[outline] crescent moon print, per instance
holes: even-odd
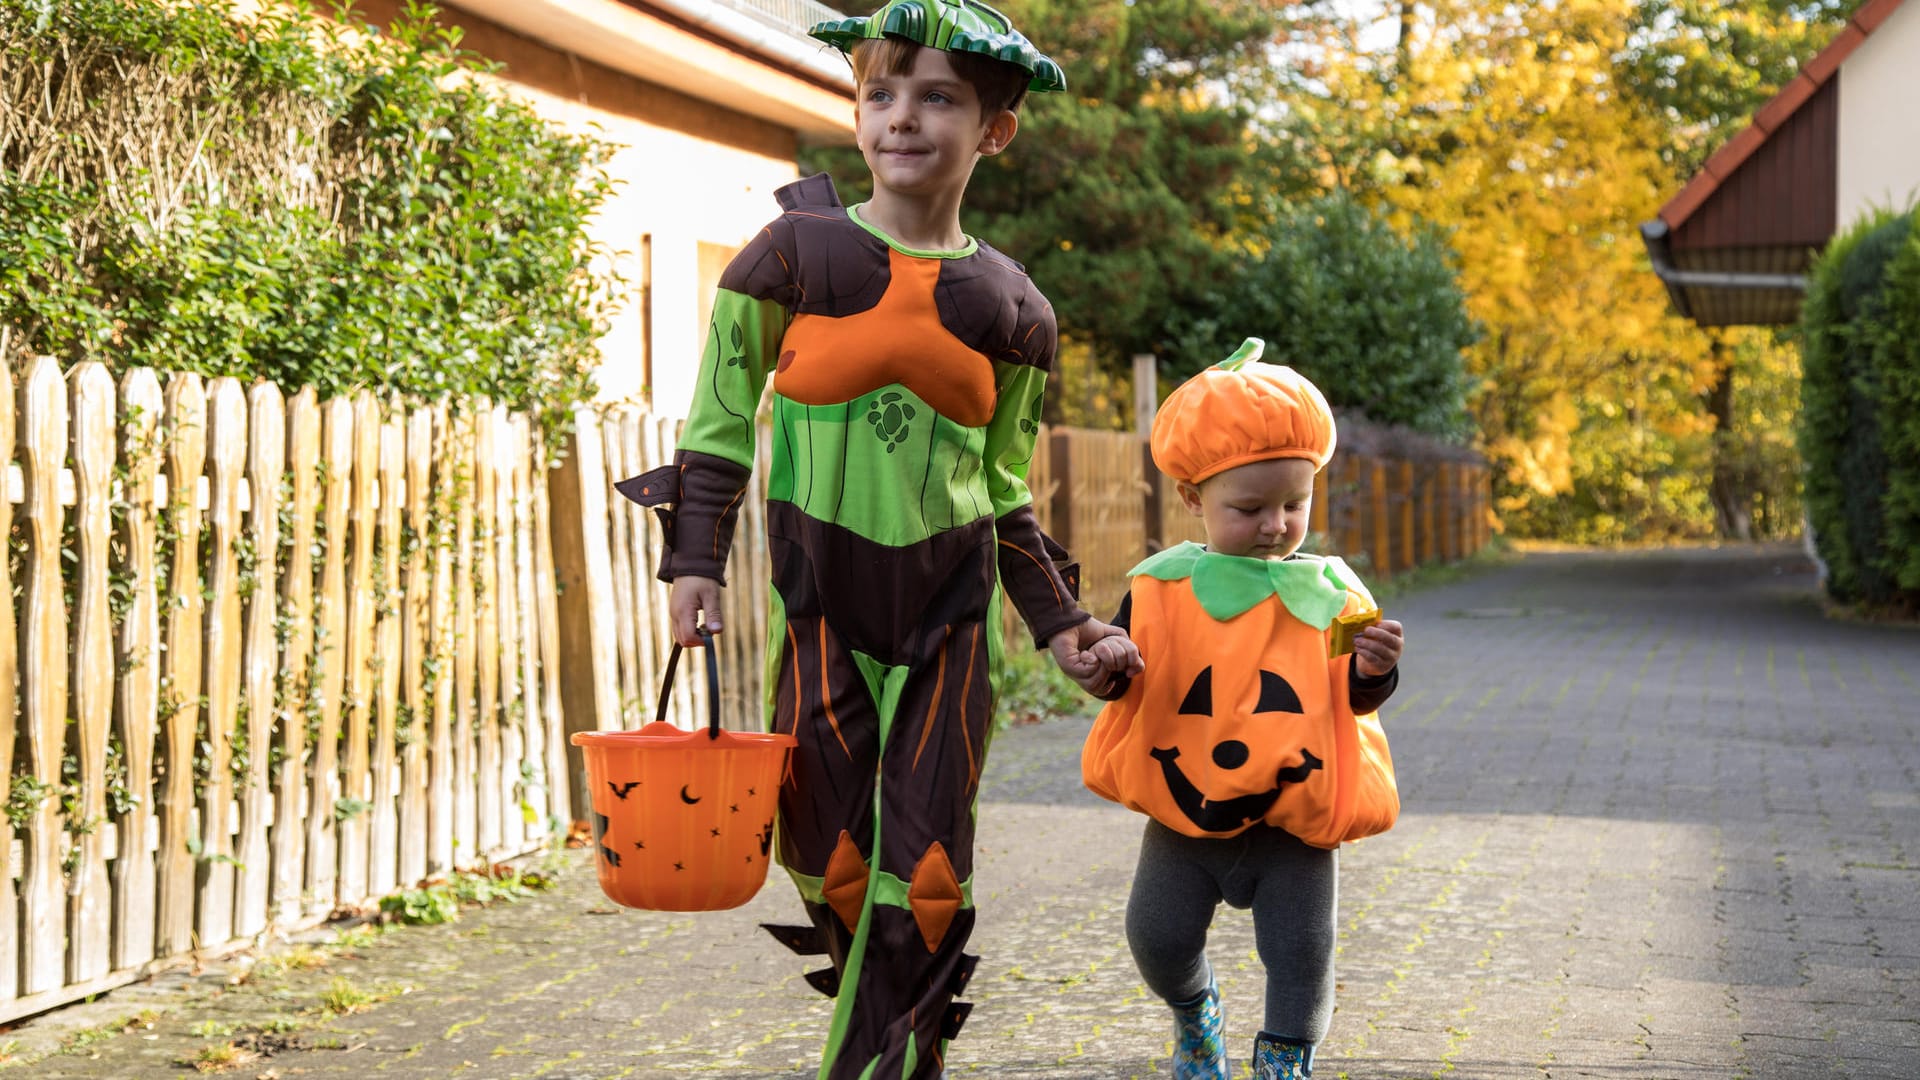
[[[693,797],[688,794],[688,785],[683,785],[680,793],[680,797],[683,802],[688,805],[694,805],[701,801],[701,797]]]

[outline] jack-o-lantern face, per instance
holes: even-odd
[[[1154,746],[1149,754],[1158,762],[1174,804],[1197,828],[1210,833],[1232,832],[1264,817],[1280,796],[1286,784],[1303,782],[1324,763],[1305,747],[1300,748],[1301,762],[1274,767],[1272,788],[1218,800],[1210,799],[1190,780],[1179,764],[1181,749],[1177,746]],[[1283,675],[1260,668],[1258,697],[1246,719],[1250,727],[1262,726],[1263,717],[1281,722],[1304,715],[1299,695]],[[1179,715],[1216,718],[1213,685],[1213,667],[1209,665],[1197,673],[1180,706]],[[1254,768],[1252,749],[1243,738],[1231,737],[1214,742],[1209,751],[1213,766],[1228,773]],[[1258,740],[1268,746],[1285,737],[1278,729]],[[1211,730],[1222,730],[1218,724],[1209,726]],[[1248,731],[1241,733],[1252,737],[1257,733]]]

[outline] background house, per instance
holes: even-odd
[[[1906,208],[1920,190],[1920,5],[1899,0],[1869,0],[1824,50],[1755,115],[1750,125],[1723,146],[1641,232],[1655,271],[1667,285],[1675,310],[1702,326],[1790,324],[1798,319],[1807,266],[1835,234],[1873,207]]]
[[[441,22],[464,30],[462,45],[502,65],[489,79],[562,126],[594,135],[620,147],[608,169],[622,183],[602,210],[596,237],[616,254],[626,299],[602,345],[603,363],[597,377],[601,399],[647,402],[666,414],[684,413],[703,344],[712,291],[728,259],[777,212],[771,192],[797,177],[796,150],[803,141],[852,143],[853,80],[841,54],[805,36],[807,26],[839,14],[811,0],[442,0]],[[403,6],[395,0],[362,0],[356,7],[375,24],[392,18]]]

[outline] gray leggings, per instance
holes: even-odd
[[[1337,851],[1313,848],[1280,829],[1257,825],[1237,837],[1222,839],[1191,838],[1150,819],[1146,826],[1126,916],[1127,939],[1146,986],[1169,1003],[1189,1003],[1204,993],[1211,971],[1205,955],[1206,934],[1219,903],[1252,910],[1257,950],[1267,975],[1264,1031],[1293,1041],[1318,1042],[1326,1035],[1333,1009],[1337,890]]]

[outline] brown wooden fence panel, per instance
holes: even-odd
[[[61,869],[59,800],[50,788],[58,782],[64,748],[67,706],[67,614],[62,594],[61,543],[64,516],[59,497],[59,476],[67,451],[68,414],[66,389],[56,362],[44,356],[35,362],[23,382],[19,400],[20,434],[18,450],[24,483],[21,615],[20,724],[28,770],[42,785],[36,805],[25,817],[21,890],[22,993],[31,994],[54,990],[65,981],[64,876]]]
[[[232,936],[234,878],[232,745],[239,701],[242,625],[238,557],[242,537],[240,499],[246,453],[246,401],[238,380],[224,376],[209,383],[208,470],[209,483],[207,600],[204,623],[204,653],[205,723],[202,730],[205,762],[199,806],[198,899],[197,933],[202,942],[223,942]]]
[[[427,867],[430,874],[444,874],[454,869],[457,810],[455,792],[454,718],[456,709],[455,624],[454,614],[455,528],[454,498],[459,489],[457,447],[445,408],[435,408],[432,420],[438,437],[433,464],[433,503],[435,510],[430,530],[432,577],[428,616],[429,646],[434,673],[429,730]]]
[[[348,666],[348,610],[347,561],[355,468],[355,411],[352,399],[344,397],[329,401],[325,408],[325,444],[324,545],[313,660],[319,689],[311,757],[311,800],[307,817],[307,889],[309,909],[331,908],[340,897],[338,866],[340,834],[336,808],[342,795],[338,750]]]
[[[18,645],[11,559],[0,559],[0,703],[15,703],[18,686]],[[0,859],[7,863],[6,873],[0,873],[0,916],[10,928],[21,925],[18,897],[14,888],[13,849],[16,835],[10,815],[0,814]],[[14,395],[14,379],[4,351],[0,349],[0,462],[11,462],[14,458],[16,401]],[[0,794],[0,806],[11,805],[15,751],[18,734],[15,707],[0,707]],[[19,993],[21,952],[18,933],[0,934],[0,1000],[16,997]],[[13,505],[11,498],[0,498],[0,535],[12,537]]]
[[[125,609],[118,639],[114,729],[122,747],[127,794],[126,809],[115,814],[116,851],[113,869],[113,968],[130,968],[144,963],[155,956],[154,929],[155,865],[151,847],[155,825],[153,786],[161,662],[157,584],[156,504],[164,399],[158,379],[150,369],[130,371],[121,381],[119,442],[124,472],[120,534],[127,561]],[[10,417],[1,422],[0,450],[12,441]],[[11,611],[0,611],[0,632],[11,638]],[[11,657],[11,650],[0,645],[0,656]]]
[[[106,860],[107,782],[107,747],[113,709],[113,647],[109,595],[109,539],[115,439],[115,387],[104,365],[90,361],[75,366],[68,378],[72,417],[71,456],[75,486],[75,554],[72,617],[72,742],[79,771],[79,829],[69,827],[76,850],[69,857],[73,869],[68,891],[68,982],[84,982],[100,978],[110,970],[111,908]]]
[[[399,658],[405,719],[401,734],[398,874],[401,882],[419,881],[428,874],[429,817],[428,802],[430,693],[425,674],[430,658],[431,613],[434,580],[429,519],[432,485],[433,411],[417,408],[407,420],[405,449],[406,541],[402,553],[405,580],[401,599],[401,648]]]
[[[498,647],[498,583],[495,541],[495,489],[496,485],[494,419],[490,406],[483,402],[475,408],[474,495],[475,513],[473,571],[474,578],[477,696],[476,719],[477,759],[477,858],[490,857],[501,842],[500,824],[501,796],[499,780],[501,764],[498,683],[498,670],[492,659]]]
[[[306,770],[308,706],[315,689],[313,655],[317,614],[314,599],[314,548],[316,535],[322,417],[316,394],[309,387],[295,396],[288,405],[288,503],[289,521],[286,571],[281,580],[281,601],[287,627],[281,674],[281,705],[276,717],[281,758],[276,778],[275,820],[271,835],[274,868],[273,901],[275,919],[287,924],[302,914],[306,864],[308,816],[319,816],[321,790],[312,786]]]
[[[398,881],[398,727],[402,669],[400,567],[404,555],[402,539],[406,438],[399,411],[393,408],[379,425],[379,509],[376,517],[375,566],[376,609],[371,663],[374,727],[370,755],[367,897],[377,898],[392,892]]]
[[[368,898],[369,847],[368,840],[371,799],[370,748],[375,701],[371,665],[377,609],[381,598],[374,592],[380,455],[380,405],[370,393],[363,392],[354,400],[351,500],[347,579],[347,635],[344,644],[345,698],[345,734],[340,798],[348,801],[339,823],[338,901],[354,905]]]
[[[202,675],[203,607],[199,551],[201,524],[197,487],[206,459],[207,405],[203,383],[197,375],[174,375],[167,387],[167,530],[171,544],[171,561],[161,607],[166,614],[165,669],[162,686],[162,784],[155,796],[160,817],[158,859],[157,950],[162,956],[189,952],[194,942],[195,863],[192,848],[198,842],[192,833],[194,759]]]
[[[454,705],[452,730],[454,859],[455,867],[469,866],[477,859],[476,720],[476,676],[474,566],[474,422],[471,413],[462,413],[454,424],[455,435],[450,443],[457,498],[454,531]]]
[[[250,937],[265,929],[271,916],[271,864],[269,831],[273,816],[271,762],[280,658],[276,627],[281,608],[276,584],[280,533],[280,489],[285,466],[286,404],[277,387],[261,382],[249,391],[246,478],[249,495],[246,538],[251,555],[250,580],[243,583],[244,621],[244,703],[240,728],[247,756],[240,790],[233,936]]]
[[[513,444],[517,433],[505,409],[496,407],[494,414],[495,451],[492,462],[495,480],[494,557],[495,561],[497,646],[493,653],[497,667],[500,765],[499,769],[501,850],[516,848],[524,841],[524,820],[515,793],[520,781],[520,766],[524,753],[524,732],[520,694],[519,593],[514,521]]]

